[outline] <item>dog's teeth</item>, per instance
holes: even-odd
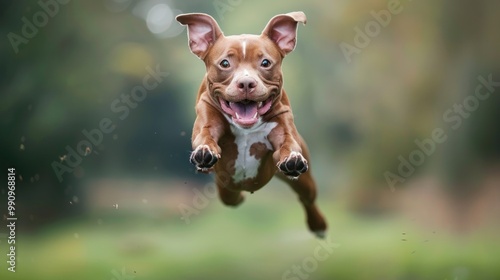
[[[261,108],[263,104],[263,102],[259,102],[258,104],[258,108]]]
[[[240,119],[240,117],[237,112],[235,112],[236,118],[236,119]]]
[[[258,113],[257,111],[253,117],[254,119],[257,118],[258,114]]]

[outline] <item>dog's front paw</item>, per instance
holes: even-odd
[[[281,172],[282,172],[291,179],[297,179],[301,174],[307,172],[308,168],[307,160],[303,157],[301,153],[295,152],[291,152],[289,156],[286,157],[280,162],[277,165]]]
[[[211,151],[208,145],[200,145],[191,153],[190,160],[191,163],[196,166],[197,170],[198,171],[206,173],[210,171],[210,170],[218,160],[220,158],[220,154],[217,153],[213,151]]]

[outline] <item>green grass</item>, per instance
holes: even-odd
[[[284,272],[294,265],[301,266],[305,259],[314,257],[314,253],[319,244],[305,229],[302,210],[292,196],[277,201],[270,195],[259,195],[255,193],[237,210],[224,207],[216,199],[187,225],[180,219],[178,213],[167,213],[164,209],[148,209],[144,211],[134,211],[120,210],[90,213],[82,217],[60,222],[34,235],[18,233],[17,273],[8,272],[5,262],[0,273],[0,279],[70,279],[74,280],[115,279],[157,280],[174,279],[351,279],[500,279],[500,243],[493,231],[481,231],[462,238],[437,231],[420,229],[411,222],[401,218],[361,218],[350,214],[340,205],[329,205],[324,201],[320,202],[329,219],[331,240],[339,245],[325,261],[317,261],[317,267],[303,278],[290,274],[288,278],[282,278]],[[113,272],[121,274],[122,267],[133,278],[115,277]],[[159,215],[150,215],[152,210]]]

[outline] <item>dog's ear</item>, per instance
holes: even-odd
[[[192,52],[201,59],[204,59],[209,49],[220,36],[224,36],[222,32],[216,21],[209,15],[201,13],[192,13],[188,14],[182,14],[177,16],[176,20],[182,24],[188,26],[188,32],[189,46]]]
[[[297,25],[298,22],[303,22],[301,23],[306,24],[306,17],[304,13],[299,11],[300,12],[293,12],[285,14],[276,15],[269,21],[262,33],[263,36],[269,37],[272,41],[276,43],[281,50],[286,54],[287,54],[294,50],[296,45]]]

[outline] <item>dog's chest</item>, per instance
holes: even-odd
[[[231,125],[231,130],[235,137],[235,143],[237,147],[237,156],[234,164],[235,170],[234,174],[232,177],[235,183],[237,183],[247,179],[251,179],[257,176],[262,157],[267,151],[272,150],[272,146],[267,137],[272,130],[276,127],[277,123],[273,122],[268,123],[264,123],[253,129],[241,129]]]

